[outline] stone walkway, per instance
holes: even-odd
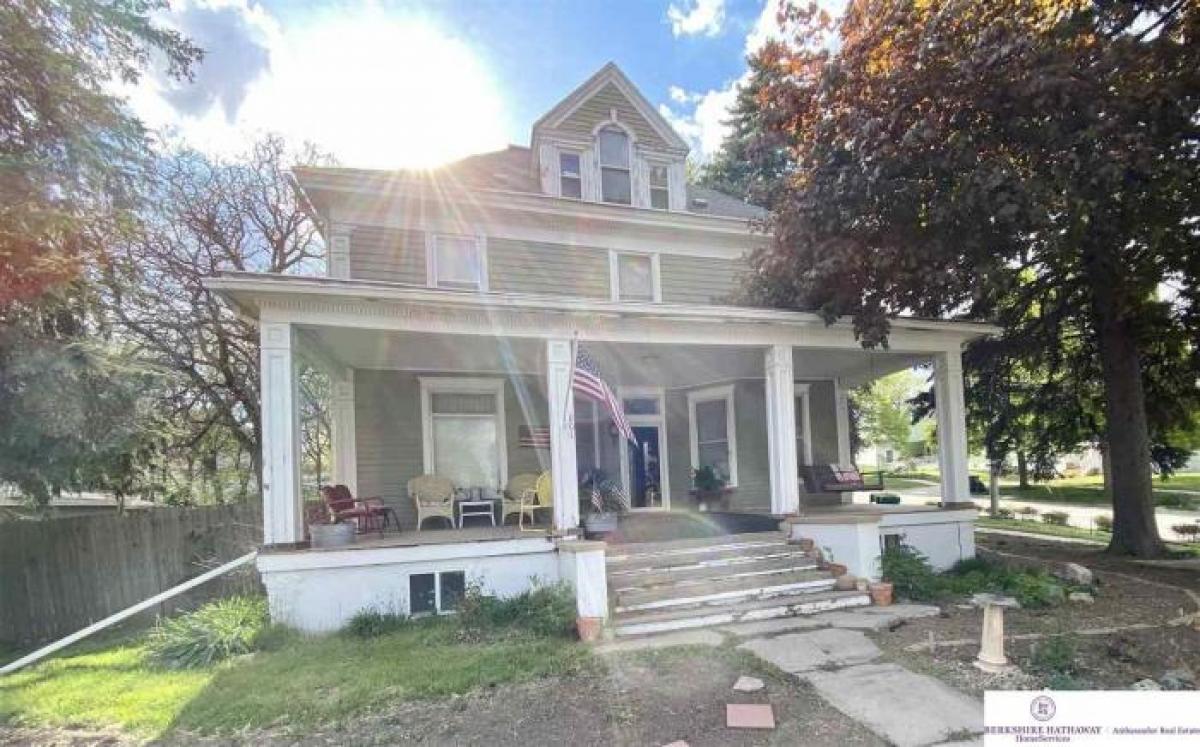
[[[903,620],[938,614],[936,606],[898,604],[887,607],[871,607],[800,617],[768,620],[605,643],[597,647],[600,653],[662,648],[681,645],[722,645],[730,638],[739,642],[737,647],[812,685],[827,702],[897,747],[925,747],[929,745],[982,745],[983,704],[934,678],[913,672],[897,664],[877,662],[881,650],[861,631],[887,629]]]

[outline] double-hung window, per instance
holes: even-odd
[[[486,290],[486,267],[484,243],[482,238],[469,236],[434,234],[430,236],[427,255],[429,285],[433,287],[466,290]]]
[[[652,254],[613,252],[610,255],[610,279],[612,290],[612,301],[629,301],[652,302],[659,300],[658,259]]]
[[[692,468],[710,467],[733,488],[737,483],[737,451],[733,385],[688,392],[689,418],[689,430]]]
[[[650,164],[649,171],[650,204],[653,209],[669,210],[669,182],[668,169],[667,165]]]
[[[459,487],[486,487],[497,488],[507,483],[506,449],[503,402],[503,381],[496,379],[465,379],[444,377],[423,377],[420,379],[425,472],[446,478]]]
[[[613,127],[605,127],[598,132],[598,151],[601,176],[601,199],[605,202],[629,205],[632,201],[631,174],[629,138],[624,132]]]
[[[581,158],[579,153],[560,152],[559,157],[560,181],[560,195],[567,198],[582,199],[582,183]]]

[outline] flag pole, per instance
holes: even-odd
[[[572,432],[574,432],[574,406],[571,407],[576,367],[578,358],[578,331],[574,330],[570,345],[570,359],[568,380],[566,390],[564,394],[564,426]]]

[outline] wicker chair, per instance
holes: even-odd
[[[518,524],[521,530],[525,531],[524,518],[528,514],[530,518],[531,530],[537,530],[532,526],[536,519],[535,510],[553,508],[553,491],[551,474],[548,470],[538,475],[534,488],[523,491],[519,509],[519,515]]]
[[[509,516],[515,514],[520,515],[522,499],[526,491],[535,490],[539,475],[534,473],[521,473],[510,478],[502,496],[501,524]]]
[[[453,485],[448,479],[432,475],[423,475],[409,480],[407,484],[407,492],[413,502],[416,512],[416,528],[419,532],[424,519],[438,517],[447,519],[452,529],[455,525],[454,518]]]

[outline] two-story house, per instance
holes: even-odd
[[[513,146],[429,171],[405,172],[331,168],[296,169],[296,183],[328,242],[327,274],[321,278],[228,272],[208,284],[260,326],[265,534],[260,566],[276,617],[310,630],[331,629],[368,605],[408,611],[443,607],[441,588],[461,588],[463,576],[498,594],[520,591],[535,577],[575,583],[582,617],[607,616],[603,544],[579,542],[579,475],[597,468],[624,486],[634,512],[694,510],[693,470],[709,466],[727,485],[723,511],[783,518],[861,576],[877,576],[878,551],[889,535],[917,543],[940,566],[973,553],[966,464],[967,454],[960,353],[963,342],[991,331],[984,325],[897,318],[888,350],[863,351],[847,321],[829,325],[813,314],[736,305],[747,253],[769,239],[752,225],[760,209],[686,181],[687,145],[617,67],[609,63],[533,124],[529,147]],[[847,390],[917,363],[935,367],[944,505],[960,510],[882,512],[844,506],[845,494],[823,492],[800,477],[806,465],[851,465]],[[306,549],[300,489],[295,365],[302,356],[333,376],[334,478],[357,495],[380,496],[396,511],[402,529],[337,552]],[[500,496],[516,476],[550,472],[553,509],[544,530],[433,531],[434,519],[419,528],[408,482],[421,475],[437,475],[478,497]],[[636,439],[623,439],[606,408],[571,391],[575,349],[583,349],[615,392]]]

